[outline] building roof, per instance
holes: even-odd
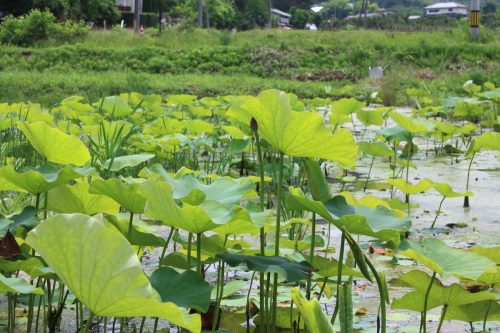
[[[317,13],[321,11],[324,7],[320,5],[314,5],[310,8],[313,12]]]
[[[272,8],[271,11],[273,13],[280,16],[287,17],[291,17],[291,14],[285,12],[275,8]]]
[[[466,8],[468,7],[464,5],[459,3],[453,2],[442,2],[438,3],[435,3],[431,5],[425,7],[425,9],[438,9],[457,8]]]

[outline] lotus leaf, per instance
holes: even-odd
[[[347,166],[354,166],[357,153],[357,148],[351,133],[347,130],[338,130],[333,136],[325,126],[322,118],[317,112],[297,112],[291,110],[289,97],[283,92],[276,90],[267,90],[258,95],[258,106],[246,111],[257,120],[259,133],[272,147],[289,156],[322,158],[335,161]]]
[[[286,258],[278,256],[256,256],[240,255],[228,253],[224,253],[217,256],[233,267],[243,264],[247,266],[249,270],[260,272],[264,272],[277,273],[288,281],[299,281],[308,277],[312,270],[311,266],[305,261],[297,263],[291,261]]]
[[[445,320],[458,320],[470,323],[472,322],[483,321],[486,317],[490,321],[500,321],[500,304],[496,301],[488,300],[456,306],[449,306],[445,316]]]
[[[465,154],[465,158],[469,158],[479,151],[482,150],[489,150],[500,151],[500,133],[491,132],[487,132],[473,138],[471,143],[468,149]]]
[[[331,333],[335,332],[329,320],[326,315],[322,310],[321,306],[316,299],[308,300],[303,297],[297,287],[292,289],[291,294],[294,303],[297,307],[299,311],[305,322],[309,332],[314,333]]]
[[[496,298],[492,293],[484,292],[471,293],[459,284],[453,284],[449,286],[443,286],[438,280],[434,280],[429,296],[428,305],[427,309],[431,309],[442,305],[455,306],[489,300],[496,300]],[[424,304],[425,294],[431,280],[430,276],[424,272],[414,270],[407,273],[401,278],[399,282],[417,289],[399,299],[395,299],[392,304],[392,309],[407,309],[419,312],[423,312],[424,308]]]
[[[119,204],[105,195],[93,194],[89,192],[89,184],[80,182],[72,185],[64,184],[53,189],[48,192],[48,209],[60,213],[80,213],[88,215],[93,215],[99,213],[113,214],[118,213],[120,206]]]
[[[390,146],[383,142],[373,141],[375,142],[361,141],[359,142],[358,143],[359,149],[366,154],[374,156],[387,157],[391,156],[395,153],[394,152]]]
[[[21,172],[17,172],[12,166],[5,166],[0,169],[0,191],[10,190],[28,193],[35,195],[45,192],[60,185],[81,177],[85,177],[91,175],[95,170],[90,167],[77,167],[67,166],[60,170],[57,169],[50,165],[46,165],[36,169],[32,169]]]
[[[379,109],[369,110],[358,110],[356,113],[357,118],[366,126],[374,125],[376,126],[380,126],[384,123],[384,119],[383,115],[388,111],[386,108],[377,108]]]
[[[362,109],[366,104],[367,103],[363,102],[357,100],[353,98],[343,98],[338,100],[331,103],[331,106],[332,112],[339,113],[345,115],[349,115],[358,111]]]
[[[193,206],[186,204],[182,208],[178,207],[173,197],[173,186],[165,182],[150,183],[145,184],[144,192],[148,199],[145,210],[145,214],[150,217],[159,219],[164,223],[173,227],[178,228],[197,234],[216,228],[218,225],[212,219],[205,209],[199,206]],[[212,214],[215,211],[211,210]],[[228,211],[223,212],[227,214]],[[221,218],[220,214],[218,217]]]
[[[404,115],[395,111],[388,114],[397,124],[404,128],[411,133],[415,133],[428,132],[433,130],[435,126],[433,122],[428,120],[411,118]]]
[[[103,98],[100,103],[98,103],[105,112],[112,116],[116,118],[125,117],[132,113],[133,109],[131,108],[126,100],[119,96],[110,96]]]
[[[130,212],[133,213],[143,213],[146,203],[146,199],[141,192],[142,184],[136,183],[128,183],[116,178],[110,178],[112,179],[104,180],[98,179],[93,181],[90,185],[89,189],[90,193],[102,195],[109,197],[118,203]]]
[[[155,154],[144,153],[140,154],[129,155],[116,157],[106,160],[103,165],[103,168],[112,171],[118,171],[126,167],[134,167],[151,159],[155,157]]]
[[[23,133],[29,141],[35,150],[50,162],[64,165],[71,164],[78,166],[81,166],[90,160],[90,153],[84,144],[76,137],[72,135],[68,135],[60,130],[49,126],[44,122],[38,121],[33,123],[19,122],[17,126]]]
[[[49,218],[29,233],[26,242],[38,252],[79,300],[96,316],[131,317],[140,316],[160,317],[168,320],[175,325],[185,328],[193,332],[201,332],[201,322],[199,314],[190,315],[183,309],[170,302],[162,303],[159,295],[153,288],[143,271],[134,249],[122,235],[114,228],[96,219],[82,214],[62,214]]]
[[[187,271],[180,273],[169,267],[162,267],[153,272],[149,279],[152,285],[159,293],[163,302],[171,302],[181,307],[197,309],[202,312],[207,312],[210,304],[212,288],[210,286],[200,275],[193,271]]]
[[[0,292],[4,293],[5,292],[15,293],[22,294],[30,294],[43,295],[44,293],[43,289],[34,286],[30,284],[25,280],[21,278],[12,277],[8,278],[1,274],[0,275]]]
[[[443,279],[447,279],[451,275],[464,278],[478,279],[486,270],[496,268],[496,264],[486,257],[476,253],[470,252],[447,246],[441,240],[434,238],[424,238],[420,242],[408,241],[404,241],[401,245],[401,254],[414,259],[427,267],[434,272],[438,273]]]
[[[391,185],[395,187],[403,193],[413,195],[419,193],[425,192],[432,188],[434,184],[430,179],[425,178],[420,181],[416,184],[407,183],[405,179],[398,178],[396,179],[387,179],[387,182]]]
[[[409,228],[411,223],[408,218],[399,218],[388,208],[381,206],[374,208],[359,206],[352,206],[348,205],[344,197],[340,196],[335,197],[325,204],[307,198],[300,189],[294,188],[290,188],[289,194],[286,198],[286,204],[288,209],[299,211],[307,210],[316,213],[341,229],[345,229],[350,233],[366,235],[392,242],[397,246],[400,241],[400,235]]]

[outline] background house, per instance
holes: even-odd
[[[273,15],[277,20],[278,25],[281,26],[289,26],[290,24],[290,22],[291,14],[285,12],[275,8],[272,8],[271,11]]]
[[[134,1],[136,0],[115,0],[115,4],[120,11],[131,12],[135,11],[134,10]]]
[[[454,2],[443,2],[439,3],[436,3],[429,6],[425,7],[425,12],[423,13],[427,16],[438,15],[447,15],[452,16],[463,15],[467,15],[468,11],[466,6],[462,4]]]

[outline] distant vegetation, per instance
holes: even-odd
[[[499,35],[490,34],[488,40],[482,43],[471,43],[465,26],[453,30],[431,33],[403,33],[354,30],[350,31],[326,32],[267,30],[255,30],[232,35],[214,30],[165,30],[159,38],[155,29],[146,31],[146,36],[138,36],[129,31],[95,31],[79,39],[80,43],[66,43],[53,38],[38,42],[34,47],[3,46],[0,50],[0,99],[11,101],[23,99],[53,103],[68,95],[77,94],[97,98],[126,91],[173,93],[193,93],[199,95],[256,94],[264,87],[274,87],[293,92],[302,97],[342,95],[338,90],[346,84],[354,86],[352,94],[365,96],[376,90],[383,91],[386,104],[407,104],[405,89],[415,87],[424,88],[434,95],[439,96],[463,93],[462,83],[472,78],[476,83],[492,82],[500,86],[500,67],[496,58],[500,51]],[[369,80],[368,66],[388,66],[383,80]]]
[[[421,15],[425,6],[439,0],[329,0],[321,2],[310,0],[273,0],[273,6],[279,9],[292,14],[291,25],[295,28],[303,29],[306,21],[314,21],[317,26],[326,29],[338,28],[343,26],[360,24],[355,21],[347,22],[343,20],[346,16],[367,12],[376,12],[382,9],[388,9],[393,13],[388,17],[369,19],[363,22],[363,26],[368,28],[395,29],[401,29],[407,27],[411,29],[454,27],[457,20],[441,19],[435,19],[431,22],[424,21],[412,22],[408,21],[408,15]],[[11,14],[17,16],[26,14],[33,9],[50,10],[58,20],[83,20],[98,26],[119,24],[122,19],[128,28],[133,25],[133,15],[129,8],[123,7],[121,13],[114,4],[114,0],[28,0],[12,1],[0,0],[0,7],[5,14]],[[269,0],[210,0],[208,11],[209,23],[206,19],[207,9],[203,6],[203,26],[219,29],[232,29],[245,30],[267,26],[269,14]],[[156,27],[159,23],[159,11],[161,11],[167,25],[185,29],[196,26],[198,17],[197,6],[198,0],[143,0],[143,12],[141,16],[141,23],[146,27]],[[482,0],[482,24],[495,29],[500,26],[500,0]],[[315,13],[310,10],[311,6],[319,3],[323,8],[319,13]],[[470,0],[460,0],[458,1],[470,6]],[[277,27],[278,21],[276,17],[272,23]],[[205,7],[205,1],[201,1]]]

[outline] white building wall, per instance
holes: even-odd
[[[428,16],[435,15],[467,15],[468,13],[466,8],[442,8],[440,9],[426,9],[426,15],[430,15]]]

